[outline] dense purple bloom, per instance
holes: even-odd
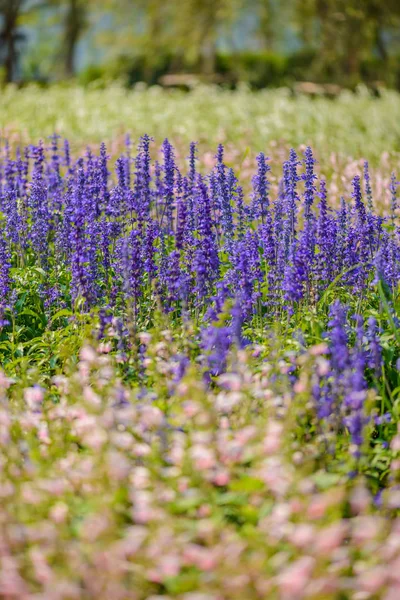
[[[162,150],[164,157],[163,172],[164,170],[163,200],[164,204],[163,211],[161,218],[161,225],[163,224],[164,214],[167,225],[167,229],[169,233],[173,231],[173,215],[175,207],[175,194],[174,190],[176,165],[174,159],[174,150],[168,139],[165,139],[162,146]]]
[[[48,204],[47,187],[46,181],[44,175],[44,162],[45,160],[43,146],[40,145],[32,150],[35,159],[29,203],[31,215],[35,217],[31,219],[30,235],[32,247],[36,254],[42,266],[46,268],[49,248],[48,241],[48,237],[50,229],[50,217]]]
[[[289,155],[289,159],[285,166],[284,175],[285,195],[291,233],[294,237],[295,233],[296,215],[298,209],[297,204],[300,200],[297,189],[297,184],[301,179],[297,173],[297,169],[301,164],[294,149],[291,149]]]
[[[188,180],[179,176],[177,187],[177,217],[176,234],[175,238],[176,242],[176,249],[182,250],[189,241],[190,233],[188,230],[188,223],[189,219],[188,210]]]
[[[141,243],[141,232],[137,229],[133,229],[125,239],[123,244],[122,255],[122,264],[124,283],[124,291],[129,303],[132,300],[134,307],[135,313],[136,315],[137,305],[138,301],[141,295],[141,288],[143,280],[143,257]]]
[[[282,284],[282,289],[284,293],[284,300],[288,303],[286,306],[290,313],[294,313],[293,305],[299,302],[303,297],[304,291],[303,287],[304,273],[302,262],[298,258],[297,240],[292,243],[287,263],[285,268],[283,281]]]
[[[136,211],[137,217],[140,227],[150,214],[151,200],[151,188],[150,190],[151,179],[150,164],[151,166],[150,148],[150,144],[152,140],[148,135],[145,135],[140,138],[138,150],[138,154],[135,160],[134,194],[134,207]]]
[[[214,281],[218,278],[219,272],[219,261],[218,252],[213,227],[211,212],[211,205],[207,187],[201,177],[202,176],[198,176],[197,187],[198,196],[197,205],[197,229],[199,237],[194,256],[192,267],[196,280],[195,291],[199,298],[203,298],[212,290]]]
[[[369,164],[366,160],[364,163],[364,176],[365,192],[367,199],[367,203],[369,211],[372,212],[373,208],[372,188],[371,187],[369,168]]]
[[[314,183],[317,178],[314,171],[314,166],[316,162],[313,156],[312,149],[308,146],[305,151],[304,156],[305,172],[302,177],[305,183],[304,201],[305,209],[305,218],[309,220],[311,213],[311,208],[314,201],[314,196],[316,192],[316,188]]]
[[[392,197],[390,217],[374,215],[368,165],[364,164],[364,186],[368,208],[364,204],[360,177],[354,177],[351,204],[342,199],[339,211],[329,208],[325,180],[316,192],[315,158],[307,147],[302,164],[293,149],[285,163],[277,197],[273,197],[268,159],[261,152],[257,157],[257,171],[252,180],[253,190],[248,203],[236,172],[224,163],[224,148],[220,144],[211,173],[199,174],[196,143],[190,144],[188,174],[180,175],[173,147],[167,139],[162,146],[163,164],[151,160],[149,135],[140,139],[136,157],[131,159],[131,143],[128,139],[121,157],[111,160],[103,143],[98,153],[88,149],[81,158],[72,159],[68,142],[60,152],[58,136],[53,136],[46,151],[42,145],[18,151],[14,159],[9,146],[4,147],[0,164],[0,321],[4,325],[4,311],[13,304],[12,268],[39,266],[37,287],[48,317],[71,301],[74,311],[82,308],[99,313],[100,339],[111,322],[118,333],[120,355],[126,356],[131,342],[127,327],[150,323],[155,305],[172,312],[177,322],[193,317],[196,324],[204,323],[201,336],[206,366],[211,376],[225,371],[230,347],[245,345],[244,333],[257,321],[262,328],[275,320],[299,327],[297,321],[281,314],[285,310],[300,318],[309,311],[318,316],[317,336],[326,321],[325,305],[333,296],[349,298],[349,306],[354,306],[351,293],[362,303],[367,293],[372,315],[381,299],[378,291],[385,293],[387,304],[379,317],[380,326],[386,317],[397,325],[395,294],[400,278],[400,238],[397,223],[397,183],[393,174],[390,187]],[[348,308],[337,301],[330,306],[326,338],[329,345],[325,371],[312,373],[312,394],[318,416],[330,430],[348,430],[356,447],[361,445],[365,420],[366,387],[382,377],[382,351],[377,321],[371,318],[365,328],[360,318],[347,320]],[[304,216],[300,204],[300,178],[304,184]],[[182,376],[186,363],[184,357],[177,367],[177,380]],[[310,341],[304,331],[302,348]],[[301,178],[298,173],[301,164],[306,166]],[[288,381],[296,379],[292,371]]]
[[[85,175],[82,162],[77,170],[77,180],[72,193],[71,212],[71,228],[70,232],[71,254],[71,295],[73,303],[80,296],[84,297],[89,307],[95,303],[97,295],[97,285],[96,278],[97,272],[96,249],[92,226],[88,227],[86,220],[85,205]]]
[[[319,287],[327,286],[332,280],[336,274],[335,265],[337,246],[337,223],[334,217],[329,214],[329,210],[327,202],[326,187],[325,180],[320,180],[320,193],[319,216],[317,222],[316,240],[319,251],[316,258],[316,263],[315,267],[319,281]]]
[[[197,150],[197,145],[194,141],[190,143],[189,164],[189,173],[188,178],[191,184],[193,185],[195,181],[196,177],[196,172]]]
[[[0,310],[4,310],[4,308],[7,304],[9,298],[11,281],[10,273],[11,265],[11,258],[9,249],[8,244],[6,240],[4,235],[4,231],[0,231]]]
[[[252,181],[253,189],[251,212],[254,218],[261,219],[262,223],[265,223],[269,209],[269,194],[270,182],[268,181],[267,174],[271,169],[267,162],[269,160],[262,152],[256,158],[258,167],[257,172]]]
[[[67,168],[69,172],[71,166],[70,147],[69,143],[67,139],[65,139],[64,142],[64,164]]]
[[[187,274],[182,271],[180,263],[180,251],[175,250],[166,256],[163,262],[163,267],[161,274],[162,282],[166,289],[163,308],[171,311],[174,307],[174,304],[180,301],[185,301],[187,297],[189,283]]]
[[[226,370],[226,363],[229,350],[232,342],[231,331],[229,327],[215,325],[213,324],[203,330],[201,338],[201,346],[206,355],[207,366],[211,375],[214,376],[221,374]]]

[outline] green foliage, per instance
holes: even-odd
[[[244,82],[249,84],[254,89],[259,89],[267,87],[282,87],[288,83],[291,78],[291,74],[288,69],[289,60],[285,55],[268,52],[243,52],[235,54],[217,55],[216,64],[216,72],[221,74],[234,83]]]

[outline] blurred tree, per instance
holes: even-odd
[[[295,18],[303,43],[316,48],[318,52],[315,64],[316,75],[324,73],[327,77],[338,79],[346,78],[350,82],[359,80],[362,60],[378,53],[382,60],[387,60],[388,56],[387,38],[386,34],[392,29],[398,27],[400,22],[400,0],[295,0]]]
[[[373,34],[373,39],[376,45],[377,52],[382,60],[386,62],[389,57],[389,49],[390,41],[387,35],[388,33],[399,32],[400,22],[400,4],[399,0],[367,0],[365,9],[367,12],[367,16],[371,23]]]
[[[2,25],[0,35],[0,51],[5,71],[5,82],[11,82],[14,76],[17,62],[17,44],[20,39],[23,38],[23,34],[19,31],[19,19],[23,4],[23,0],[0,0],[0,13],[2,21]]]
[[[393,67],[393,54],[400,37],[400,0],[173,0],[172,0],[0,0],[0,59],[4,67],[6,80],[10,81],[15,78],[20,47],[25,37],[27,24],[37,26],[38,7],[48,7],[43,13],[52,25],[46,30],[49,46],[42,48],[40,56],[45,52],[54,57],[53,40],[60,46],[57,62],[62,64],[63,74],[69,77],[75,74],[77,66],[77,46],[86,33],[97,48],[94,62],[97,66],[105,55],[109,64],[118,57],[124,59],[127,70],[136,60],[138,75],[148,81],[157,81],[160,73],[189,67],[200,70],[203,74],[213,74],[216,69],[217,50],[222,48],[246,50],[247,39],[238,41],[237,32],[253,30],[256,46],[275,53],[283,48],[283,55],[302,44],[308,59],[306,77],[354,84],[362,79],[362,70],[371,67],[376,79]],[[246,66],[250,80],[252,66]],[[41,59],[36,58],[31,64],[40,63]],[[255,46],[249,40],[247,48]]]
[[[205,74],[212,74],[215,70],[215,62],[218,36],[222,29],[229,27],[237,15],[242,0],[184,0],[170,0],[170,4],[173,9],[174,31],[174,45],[176,50],[184,52],[191,63],[200,62],[201,71]]]
[[[64,67],[66,76],[71,78],[75,73],[75,57],[77,44],[88,24],[88,0],[67,0],[66,3],[64,20],[63,47]]]
[[[15,79],[19,53],[19,46],[26,38],[26,34],[21,28],[25,18],[29,16],[35,9],[42,5],[42,2],[33,0],[0,0],[0,55],[2,63],[4,67],[6,83],[13,81]]]
[[[274,43],[276,39],[276,28],[275,28],[277,16],[277,7],[274,0],[258,0],[258,26],[259,32],[263,45],[268,51],[272,51],[274,48]]]
[[[101,0],[103,11],[108,15],[108,27],[100,30],[96,38],[103,47],[107,47],[107,58],[109,63],[113,61],[129,64],[136,58],[140,58],[141,66],[147,74],[146,80],[151,78],[151,74],[160,62],[164,62],[166,55],[173,55],[173,36],[172,32],[173,20],[173,12],[171,8],[171,3],[159,0]]]
[[[54,8],[55,14],[55,18],[61,23],[62,33],[61,49],[60,51],[63,67],[63,72],[66,77],[71,77],[75,74],[76,64],[76,51],[77,45],[88,25],[88,15],[91,5],[97,6],[102,3],[94,0],[47,0],[48,7]]]
[[[294,16],[293,20],[295,28],[302,42],[306,46],[311,47],[316,44],[315,34],[316,18],[316,0],[294,0],[293,5],[294,3]]]
[[[123,0],[121,1],[129,4],[134,13],[133,20],[140,20],[142,24],[141,30],[135,32],[135,37],[133,43],[144,58],[144,63],[145,75],[146,81],[150,79],[152,70],[158,66],[160,62],[169,54],[174,54],[173,29],[173,22],[174,16],[172,4],[163,0]]]

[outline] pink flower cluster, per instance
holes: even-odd
[[[237,352],[234,369],[220,377],[213,386],[206,386],[194,364],[179,383],[175,382],[173,365],[176,349],[168,331],[158,339],[142,336],[146,344],[146,366],[155,383],[149,392],[124,385],[113,357],[101,348],[84,347],[75,372],[55,378],[49,385],[23,387],[0,374],[0,598],[24,600],[105,599],[259,600],[269,598],[287,600],[347,598],[397,600],[400,596],[400,519],[395,515],[399,504],[398,480],[400,444],[400,433],[394,438],[391,486],[383,493],[379,509],[375,504],[362,471],[352,479],[331,464],[321,435],[299,436],[294,416],[308,410],[305,402],[313,361],[319,360],[318,348],[302,359],[302,385],[294,393],[284,389],[272,365],[259,361],[254,369],[254,349]]]

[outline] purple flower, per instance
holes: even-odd
[[[165,139],[162,146],[162,152],[164,156],[164,160],[163,169],[164,173],[163,192],[163,201],[164,205],[160,223],[162,227],[164,215],[166,219],[168,233],[173,232],[173,215],[175,207],[175,194],[174,190],[175,180],[175,171],[177,170],[174,159],[174,150],[168,139]]]
[[[262,152],[256,157],[258,168],[257,172],[252,181],[253,189],[251,210],[252,218],[261,219],[262,223],[265,224],[269,210],[269,194],[270,182],[268,181],[267,174],[271,169],[267,162],[269,160]]]
[[[370,180],[369,167],[368,161],[364,161],[364,174],[365,192],[367,199],[368,206],[369,212],[372,212],[373,208],[373,204],[372,191]]]
[[[153,140],[147,135],[145,135],[140,138],[138,149],[138,154],[135,160],[134,193],[134,206],[139,224],[141,228],[143,221],[149,218],[150,214],[152,196],[150,187],[151,181],[151,177],[150,168],[151,164],[150,149],[150,144]]]
[[[308,146],[305,151],[304,155],[305,173],[301,176],[305,183],[304,203],[305,207],[305,218],[309,220],[311,213],[311,207],[314,201],[314,195],[316,192],[316,188],[314,182],[317,178],[314,172],[314,166],[317,161],[313,157],[312,149]]]

